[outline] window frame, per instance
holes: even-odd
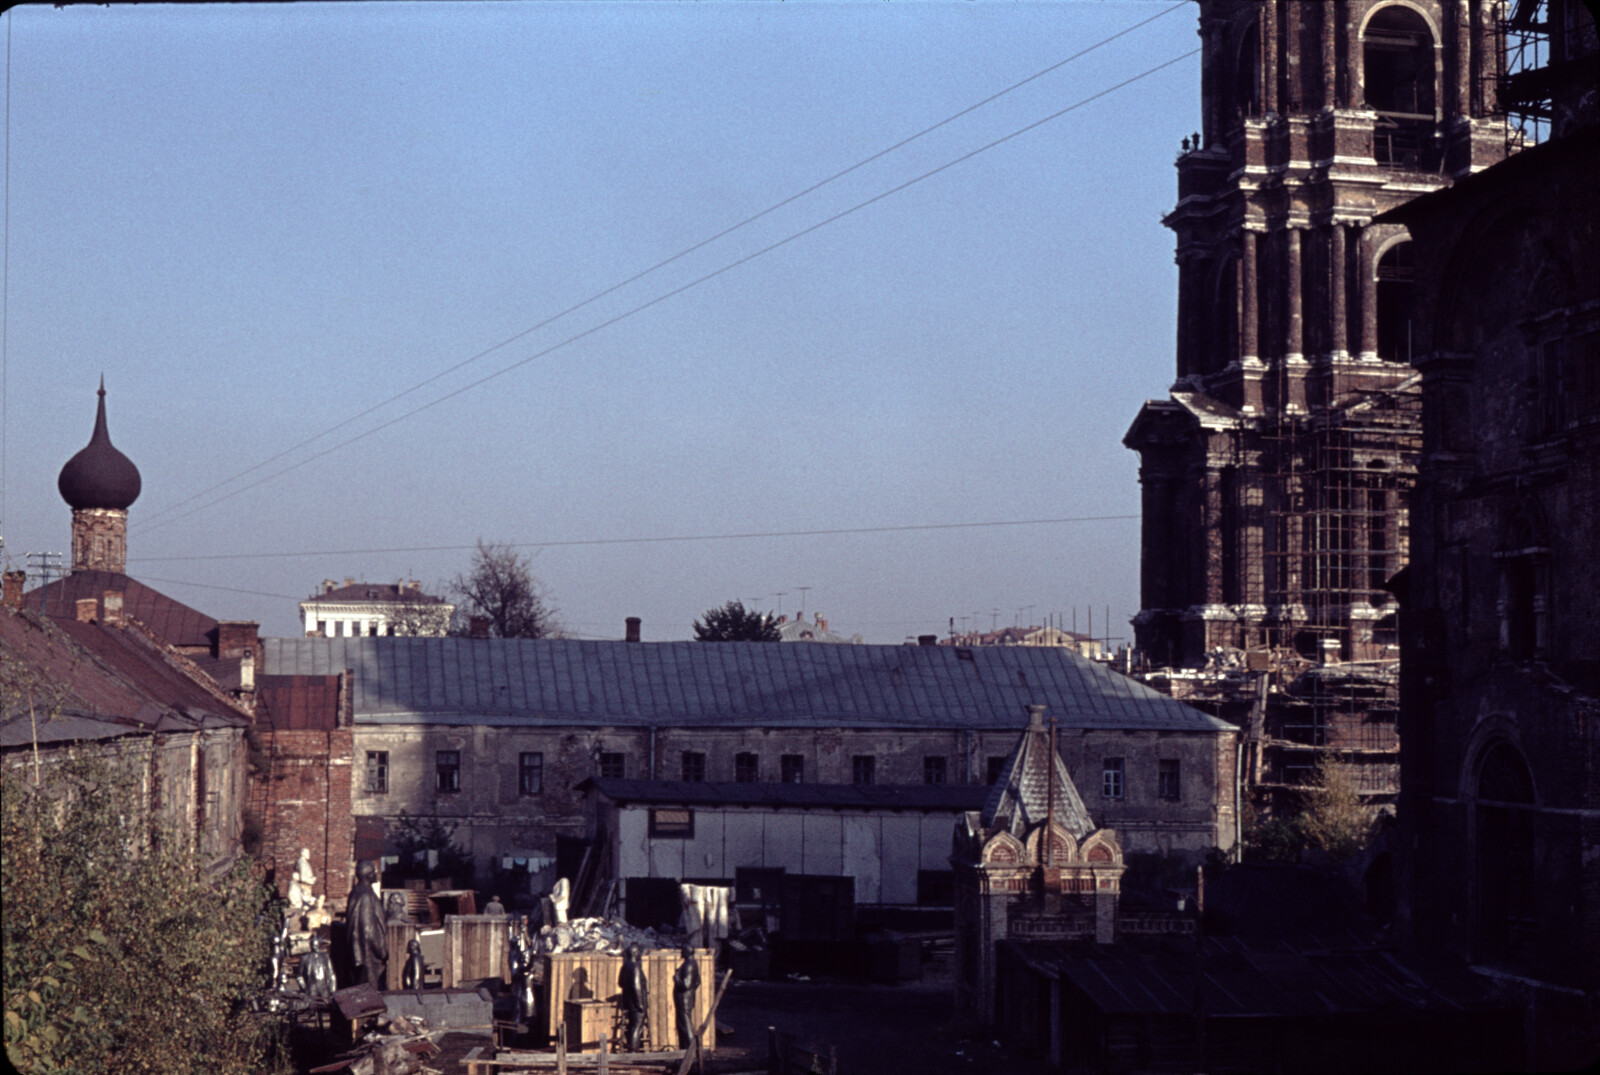
[[[648,832],[651,839],[683,839],[688,840],[694,838],[694,809],[687,807],[650,807],[648,814]],[[683,815],[682,819],[661,819],[662,814]]]
[[[1126,787],[1126,764],[1125,757],[1104,757],[1102,767],[1102,797],[1107,800],[1119,801],[1125,799]]]
[[[871,786],[876,784],[876,756],[868,753],[863,755],[852,755],[852,784],[862,786]]]
[[[519,752],[518,771],[518,797],[535,797],[542,794],[543,786],[543,752]],[[532,781],[528,780],[531,772],[533,777]]]
[[[1181,801],[1181,759],[1158,759],[1158,775],[1157,798],[1162,801],[1175,802]]]
[[[706,754],[701,751],[683,751],[681,755],[681,777],[684,782],[706,782]]]
[[[389,791],[389,751],[367,750],[366,755],[366,768],[365,789],[367,794],[378,795],[386,795]]]
[[[924,784],[930,786],[943,786],[949,783],[949,760],[947,756],[939,755],[927,755],[923,758],[924,763],[923,776]]]
[[[598,755],[597,764],[597,771],[600,779],[626,779],[626,756],[624,752],[616,751],[600,751]]]
[[[800,784],[804,783],[804,754],[781,754],[780,759],[780,767],[781,783],[787,783]]]
[[[461,790],[461,750],[435,750],[435,794],[458,794]]]
[[[734,759],[734,782],[739,783],[760,783],[760,755],[754,752],[737,752]]]

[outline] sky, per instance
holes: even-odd
[[[1138,604],[1138,458],[1120,444],[1140,405],[1172,382],[1176,267],[1162,216],[1175,202],[1174,156],[1199,117],[1196,7],[1164,0],[872,4],[791,3],[347,4],[17,7],[5,12],[2,536],[9,567],[36,551],[70,552],[70,511],[55,489],[60,466],[88,441],[103,373],[112,441],[140,467],[144,491],[129,513],[129,574],[219,619],[257,619],[268,636],[299,634],[297,605],[325,579],[418,580],[434,593],[469,564],[477,540],[518,544],[573,637],[622,638],[624,617],[641,616],[645,641],[690,638],[693,618],[731,598],[784,615],[822,613],[835,631],[880,644],[956,629],[1056,620],[1124,639]],[[954,115],[958,118],[813,190],[818,184]]]

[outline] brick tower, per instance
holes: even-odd
[[[1164,222],[1176,232],[1179,275],[1176,380],[1167,399],[1147,401],[1123,441],[1140,454],[1143,503],[1141,610],[1135,620],[1137,646],[1153,664],[1197,667],[1214,648],[1294,648],[1306,657],[1362,659],[1393,653],[1393,600],[1382,586],[1406,561],[1408,532],[1402,494],[1413,484],[1421,417],[1411,350],[1412,249],[1403,225],[1371,223],[1376,215],[1495,162],[1511,147],[1495,94],[1504,52],[1495,0],[1200,0],[1203,128],[1177,158],[1179,202]]]
[[[127,509],[141,492],[141,477],[134,463],[111,444],[107,428],[104,382],[102,377],[95,423],[90,442],[65,464],[58,477],[58,491],[73,510],[72,539],[72,572],[101,571],[125,574]]]

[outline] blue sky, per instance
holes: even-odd
[[[1139,601],[1137,520],[694,541],[581,542],[1138,515],[1137,458],[1119,442],[1142,402],[1171,383],[1175,270],[1162,215],[1175,201],[1174,156],[1198,117],[1198,58],[1192,56],[670,297],[659,297],[1196,47],[1196,8],[1189,4],[633,283],[449,373],[463,362],[811,185],[1173,4],[1162,0],[1091,0],[1042,4],[413,4],[21,7],[4,13],[8,61],[3,534],[7,559],[68,547],[70,513],[54,489],[59,466],[89,438],[98,376],[106,374],[112,438],[141,468],[145,491],[130,513],[130,573],[219,618],[258,618],[268,634],[296,633],[295,604],[326,577],[441,582],[466,566],[476,539],[526,544],[568,629],[583,637],[620,637],[625,615],[642,616],[646,640],[684,638],[700,611],[733,597],[792,614],[801,604],[871,642],[1073,612],[1123,636]],[[433,377],[433,382],[236,481],[240,473]]]

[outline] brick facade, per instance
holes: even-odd
[[[98,508],[82,508],[73,510],[72,525],[72,568],[74,572],[96,570],[123,574],[126,569],[126,534],[128,514],[126,510]]]

